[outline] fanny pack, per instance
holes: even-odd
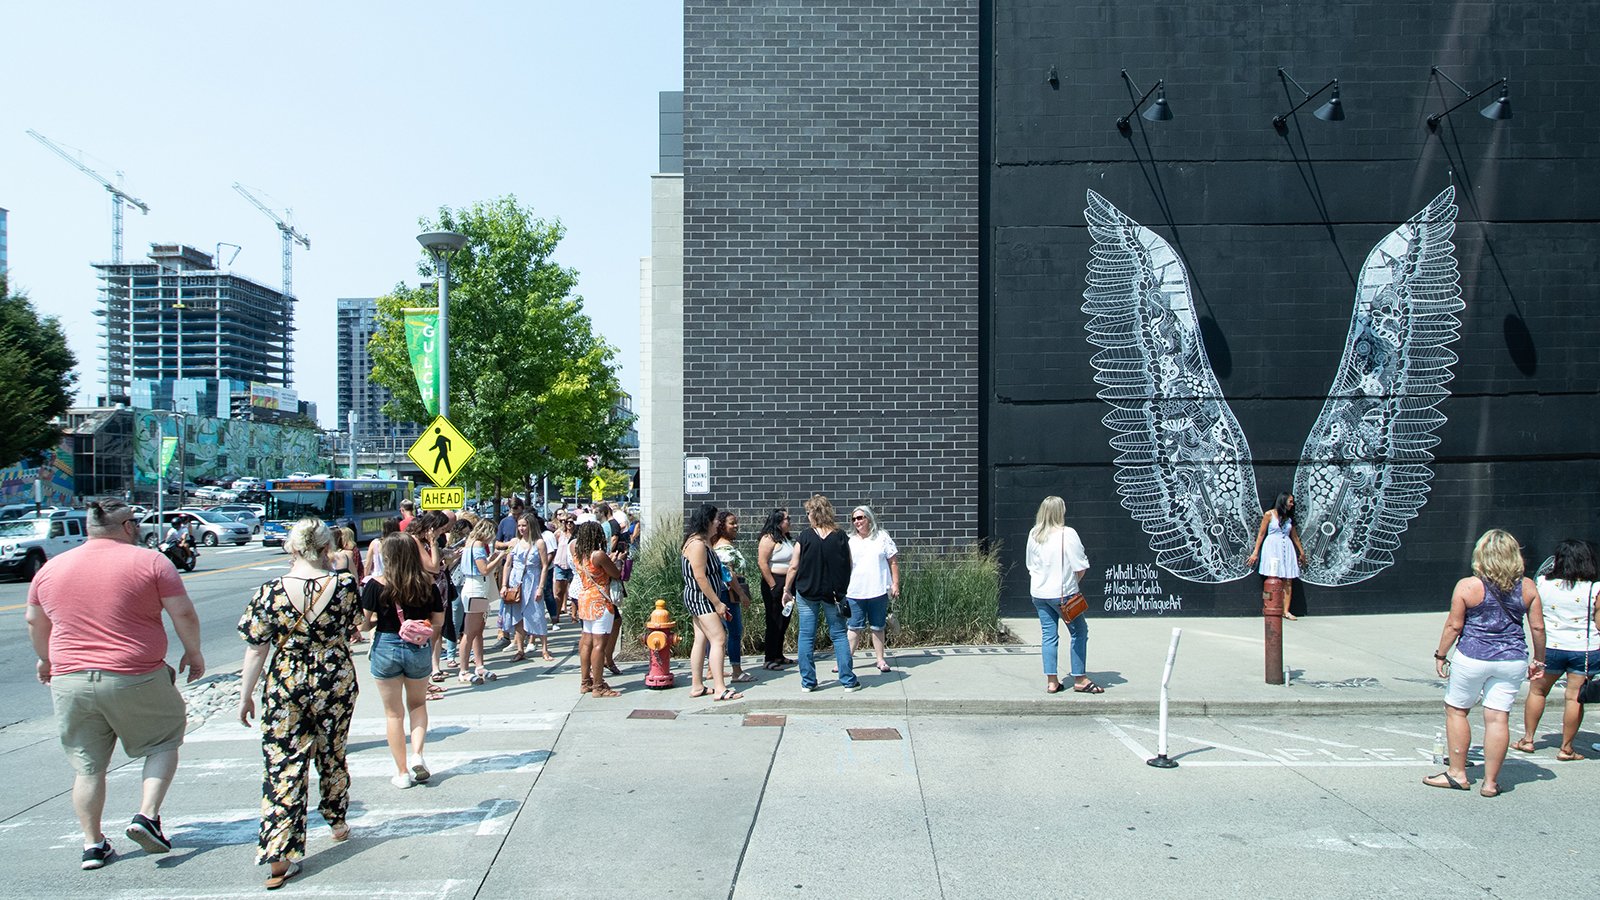
[[[430,643],[433,637],[433,629],[430,622],[423,620],[411,620],[406,618],[398,602],[395,607],[397,617],[401,620],[397,635],[405,642],[419,646],[424,646]]]

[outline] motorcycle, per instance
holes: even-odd
[[[198,552],[191,543],[184,541],[162,542],[157,549],[172,562],[174,566],[183,570],[192,572],[197,564]]]

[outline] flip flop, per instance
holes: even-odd
[[[1479,790],[1480,795],[1486,798],[1491,798],[1498,797],[1502,792],[1497,788],[1491,789],[1486,786]]]
[[[275,890],[280,888],[290,879],[301,872],[301,864],[298,862],[292,862],[286,870],[281,875],[272,875],[267,878],[265,882],[265,888],[268,890]]]
[[[1062,692],[1063,686],[1059,684],[1047,684],[1047,689],[1046,687],[1047,694],[1054,694]]]
[[[728,701],[742,699],[744,695],[740,692],[735,691],[731,688],[725,688],[722,694],[714,698],[714,701]]]
[[[332,829],[332,840],[336,842],[343,842],[349,839],[351,835],[351,829],[348,823],[341,823],[339,826]]]
[[[746,671],[742,671],[737,675],[730,678],[729,681],[737,683],[751,683],[756,681],[753,675]]]
[[[435,672],[431,675],[430,680],[436,683],[445,681],[450,676],[442,671],[439,672]]]
[[[1443,789],[1465,791],[1470,790],[1470,782],[1458,782],[1445,771],[1432,776],[1425,777],[1422,781],[1427,786]],[[1446,783],[1440,784],[1435,779],[1444,778]]]
[[[1104,693],[1104,688],[1091,680],[1081,686],[1075,686],[1073,689],[1074,692],[1090,694],[1100,694]]]
[[[702,687],[697,690],[692,688],[691,689],[689,695],[691,699],[705,696],[711,692],[710,688]]]
[[[878,663],[876,667],[880,673],[888,674],[891,670],[891,667],[886,663]]]

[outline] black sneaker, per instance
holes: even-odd
[[[86,870],[93,870],[101,868],[114,857],[115,853],[108,839],[103,839],[99,845],[85,849],[82,854],[81,869]]]
[[[169,852],[172,846],[161,830],[159,817],[153,820],[137,813],[125,831],[126,836],[140,845],[149,854],[163,854]]]

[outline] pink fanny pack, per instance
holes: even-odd
[[[396,613],[400,621],[398,634],[401,639],[414,645],[422,646],[430,643],[433,637],[433,629],[430,623],[424,620],[410,620],[405,618],[402,608],[396,603]]]

